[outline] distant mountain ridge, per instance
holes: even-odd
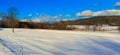
[[[70,22],[71,24],[78,25],[85,25],[89,24],[90,25],[100,24],[111,25],[115,25],[116,26],[120,25],[120,16],[99,16],[95,17],[87,18],[83,19],[79,19],[71,21],[67,21]]]

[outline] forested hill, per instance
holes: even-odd
[[[89,18],[79,19],[71,21],[68,21],[72,24],[79,25],[84,25],[89,24],[93,25],[91,24],[102,24],[115,25],[120,25],[120,16],[96,16],[98,17],[93,17]]]

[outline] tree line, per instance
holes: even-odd
[[[66,22],[61,21],[59,22],[52,23],[46,22],[42,23],[38,22],[33,22],[32,20],[28,21],[23,21],[25,22],[19,21],[19,20],[17,16],[18,16],[19,12],[17,8],[15,7],[11,7],[9,8],[7,13],[3,12],[0,14],[0,16],[2,19],[0,22],[0,27],[5,28],[12,28],[12,32],[14,32],[14,28],[24,28],[37,29],[51,29],[64,30],[72,30],[72,28],[69,28],[67,27],[68,23]]]
[[[77,28],[72,27],[68,27],[68,25],[85,25],[86,26],[86,30],[90,30],[89,29],[91,25],[93,26],[93,30],[96,31],[98,27],[99,27],[105,24],[106,25],[115,25],[119,26],[118,30],[120,31],[120,16],[106,16],[94,17],[87,19],[81,19],[69,21],[62,21],[62,20],[58,22],[53,23],[45,22],[41,23],[43,22],[34,22],[31,20],[26,22],[24,21],[25,22],[19,21],[19,20],[17,16],[18,16],[19,12],[17,8],[15,7],[11,7],[9,8],[7,13],[3,12],[0,14],[0,16],[2,19],[0,22],[0,27],[7,28],[12,28],[12,32],[14,32],[14,28],[23,28],[38,29],[50,29],[65,30],[73,30]],[[56,19],[53,20],[56,21]]]

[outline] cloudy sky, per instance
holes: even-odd
[[[118,15],[120,15],[120,0],[0,0],[0,12],[6,12],[6,11],[9,7],[13,7],[13,6],[18,8],[19,12],[20,13],[18,17],[19,17],[20,21],[21,20],[25,17],[31,17],[37,19],[37,16],[45,15],[49,17],[60,18],[65,19],[63,20],[77,19],[79,17],[85,17],[100,16]]]

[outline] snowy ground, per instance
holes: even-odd
[[[35,29],[37,30],[23,29],[19,29],[15,30],[15,33],[11,33],[11,29],[0,29],[0,55],[120,55],[120,34],[118,33],[113,33],[97,32],[88,32],[72,31],[64,31],[48,30],[39,30]]]

